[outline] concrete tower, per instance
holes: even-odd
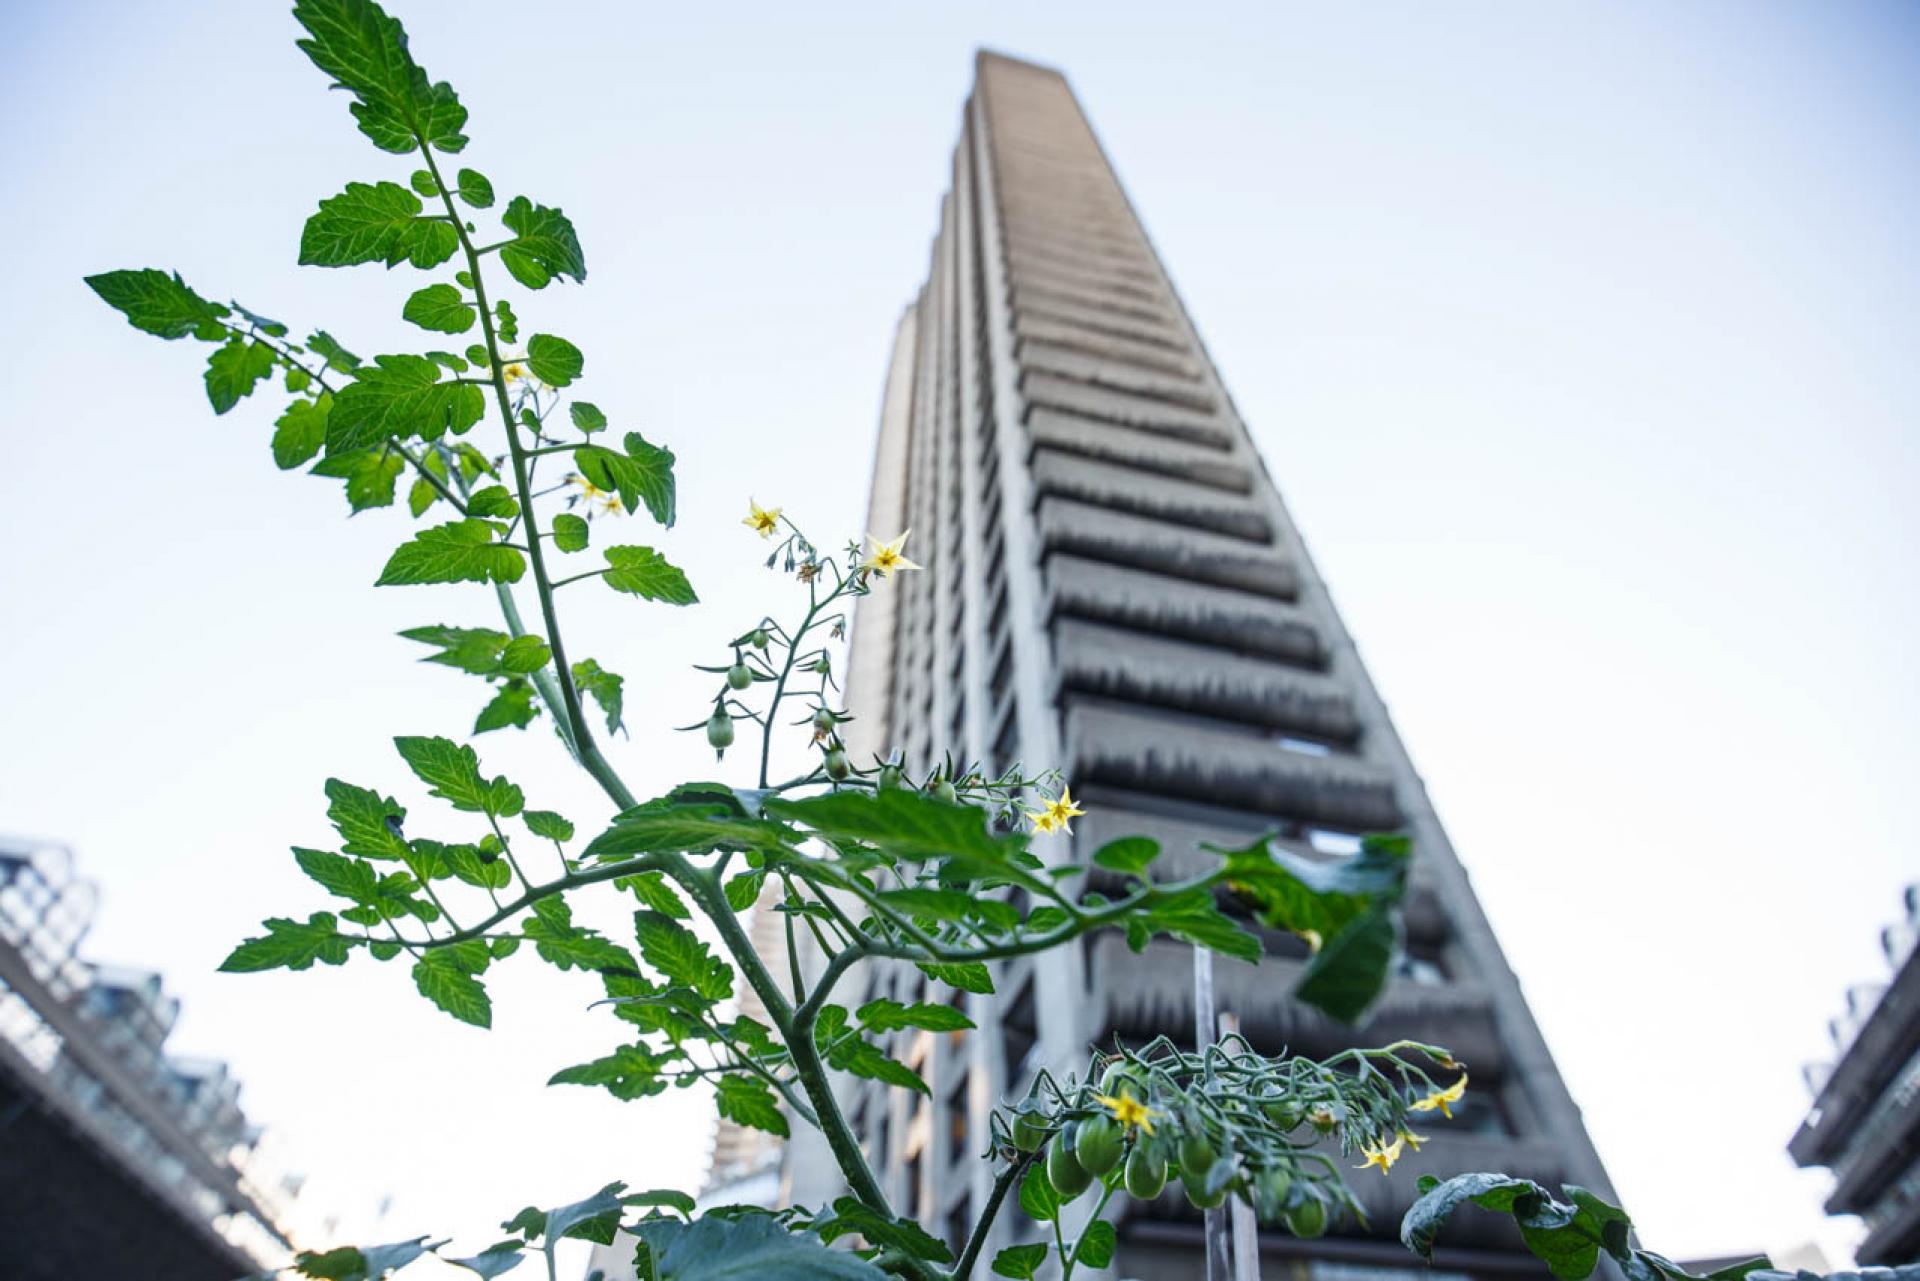
[[[1372,1218],[1310,1243],[1262,1233],[1266,1277],[1347,1276],[1415,1265],[1393,1236],[1420,1173],[1496,1170],[1610,1191],[1601,1163],[1413,767],[1296,530],[1186,312],[1064,77],[1037,65],[981,54],[924,287],[900,324],[882,418],[868,528],[884,537],[909,527],[925,573],[901,575],[860,605],[848,680],[858,755],[899,750],[918,772],[949,747],[989,766],[1061,767],[1089,811],[1071,839],[1081,857],[1110,839],[1141,832],[1163,843],[1160,875],[1186,875],[1208,856],[1193,847],[1273,831],[1298,848],[1338,859],[1368,830],[1407,830],[1416,842],[1406,962],[1366,1024],[1348,1029],[1285,997],[1307,954],[1297,939],[1274,935],[1261,966],[1217,962],[1218,1001],[1259,1048],[1316,1054],[1408,1036],[1447,1045],[1473,1072],[1468,1104],[1388,1180],[1372,1172],[1351,1177]],[[964,997],[976,1033],[906,1033],[894,1047],[930,1081],[930,1100],[861,1081],[845,1100],[899,1210],[955,1241],[988,1189],[986,1109],[1022,1095],[1035,1069],[1082,1070],[1090,1044],[1193,1034],[1191,960],[1185,945],[1162,942],[1135,956],[1119,937],[1094,937],[1081,947],[1000,965],[995,995]],[[1114,1273],[1147,1280],[1198,1276],[1199,1218],[1178,1196],[1126,1210]],[[1472,1275],[1546,1274],[1490,1216],[1466,1216],[1444,1238],[1439,1267]],[[799,1143],[786,1156],[789,1195],[814,1203],[838,1190],[824,1153]],[[907,968],[866,975],[872,996],[962,1000]]]

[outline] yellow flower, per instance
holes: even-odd
[[[1114,1118],[1128,1131],[1139,1129],[1151,1136],[1154,1132],[1152,1121],[1156,1113],[1145,1104],[1133,1097],[1131,1093],[1123,1090],[1118,1096],[1095,1095],[1096,1100],[1108,1109]]]
[[[1048,833],[1056,831],[1071,834],[1070,820],[1086,813],[1078,808],[1070,794],[1070,788],[1064,787],[1058,798],[1048,801],[1043,810],[1028,812],[1037,832]]]
[[[1404,1146],[1404,1137],[1397,1136],[1391,1143],[1377,1146],[1363,1145],[1361,1151],[1364,1158],[1363,1165],[1355,1168],[1361,1170],[1377,1166],[1383,1174],[1388,1173],[1393,1165],[1401,1157]]]
[[[1413,1151],[1417,1152],[1423,1143],[1427,1141],[1427,1137],[1417,1135],[1407,1130],[1400,1130],[1399,1136]]]
[[[910,534],[910,530],[889,541],[881,540],[870,533],[867,537],[875,545],[863,565],[884,579],[899,570],[919,570],[920,566],[906,558],[902,553],[905,542]]]
[[[505,379],[510,382],[523,380],[529,375],[526,367],[522,364],[516,362],[507,364],[503,371]]]
[[[575,485],[580,489],[582,498],[591,501],[611,501],[617,504],[618,498],[601,489],[585,477],[578,474],[572,474],[567,477],[568,482]]]
[[[764,539],[770,537],[777,529],[782,508],[762,509],[755,500],[750,499],[750,514],[741,522],[756,532]]]
[[[1409,1110],[1421,1112],[1438,1110],[1447,1118],[1451,1118],[1451,1105],[1460,1101],[1464,1094],[1468,1080],[1468,1075],[1464,1073],[1452,1086],[1430,1092],[1426,1097],[1411,1104]]]

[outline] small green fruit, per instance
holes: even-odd
[[[1209,1196],[1205,1191],[1205,1172],[1196,1177],[1190,1177],[1183,1166],[1181,1174],[1182,1187],[1190,1203],[1197,1208],[1205,1210],[1216,1208],[1224,1203],[1227,1195],[1225,1186]]]
[[[1038,1150],[1047,1137],[1049,1129],[1045,1116],[1037,1111],[1020,1111],[1015,1113],[1011,1127],[1012,1139],[1016,1147],[1025,1152],[1033,1152]]]
[[[943,778],[933,785],[932,793],[938,800],[950,804],[958,804],[957,792],[952,782]]]
[[[1050,1148],[1046,1160],[1046,1169],[1049,1180],[1063,1201],[1071,1201],[1085,1191],[1091,1184],[1093,1177],[1080,1163],[1073,1152],[1069,1150],[1063,1136],[1056,1139]]]
[[[1101,1078],[1100,1093],[1110,1097],[1119,1097],[1124,1093],[1144,1102],[1149,1094],[1145,1072],[1137,1065],[1122,1059],[1114,1062],[1107,1067]]]
[[[736,662],[727,670],[726,677],[728,686],[737,691],[747,689],[753,682],[753,673],[745,664]]]
[[[1277,1128],[1283,1131],[1293,1131],[1305,1120],[1305,1109],[1297,1100],[1283,1096],[1264,1102],[1263,1110],[1268,1120]]]
[[[824,764],[825,770],[829,778],[836,782],[843,781],[851,775],[850,761],[843,749],[835,748],[826,754]]]
[[[1127,1160],[1124,1175],[1126,1189],[1131,1196],[1143,1201],[1151,1200],[1159,1196],[1167,1181],[1167,1165],[1165,1159],[1144,1144],[1138,1144]]]
[[[1262,1171],[1255,1177],[1252,1193],[1252,1203],[1259,1216],[1270,1221],[1281,1217],[1289,1193],[1293,1185],[1293,1175],[1290,1168],[1284,1165],[1272,1167]]]
[[[1183,1180],[1203,1181],[1216,1160],[1216,1152],[1211,1142],[1203,1132],[1196,1130],[1183,1135],[1179,1147],[1178,1164]]]
[[[769,643],[769,635],[764,629],[756,629],[747,636],[748,643],[758,650],[767,650]]]
[[[815,710],[812,720],[812,724],[815,730],[821,733],[825,733],[831,731],[836,723],[836,718],[831,710],[823,706]]]
[[[1328,1222],[1328,1207],[1317,1195],[1311,1195],[1290,1209],[1285,1214],[1286,1227],[1295,1235],[1304,1238],[1317,1238],[1325,1232]]]
[[[888,764],[882,768],[879,774],[877,786],[881,790],[897,790],[903,785],[903,776],[901,771],[896,765]]]
[[[718,752],[722,752],[734,742],[735,734],[733,720],[724,710],[716,708],[706,727],[707,742]]]
[[[1110,1116],[1097,1116],[1081,1121],[1075,1135],[1075,1154],[1079,1164],[1094,1177],[1103,1177],[1118,1165],[1121,1158],[1124,1133],[1119,1123]]]

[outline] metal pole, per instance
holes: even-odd
[[[1196,946],[1193,950],[1196,1052],[1202,1052],[1217,1039],[1213,965],[1213,953],[1208,949]],[[1223,1206],[1203,1211],[1206,1258],[1205,1281],[1232,1281],[1227,1208]]]
[[[1261,1281],[1256,1218],[1252,1209],[1245,1201],[1234,1197],[1226,1204],[1229,1214],[1233,1281]],[[1223,1036],[1238,1033],[1239,1021],[1236,1013],[1221,1011],[1218,1016],[1219,1031]]]

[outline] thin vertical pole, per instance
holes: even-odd
[[[1256,1217],[1250,1205],[1240,1198],[1232,1198],[1227,1204],[1230,1222],[1232,1281],[1261,1281]],[[1239,1019],[1236,1013],[1221,1011],[1218,1015],[1219,1030],[1222,1036],[1237,1034],[1239,1030]]]
[[[1197,946],[1193,950],[1196,1052],[1201,1053],[1217,1039],[1213,955],[1209,949]],[[1205,1281],[1232,1281],[1227,1209],[1223,1206],[1205,1210],[1203,1216],[1206,1257]]]

